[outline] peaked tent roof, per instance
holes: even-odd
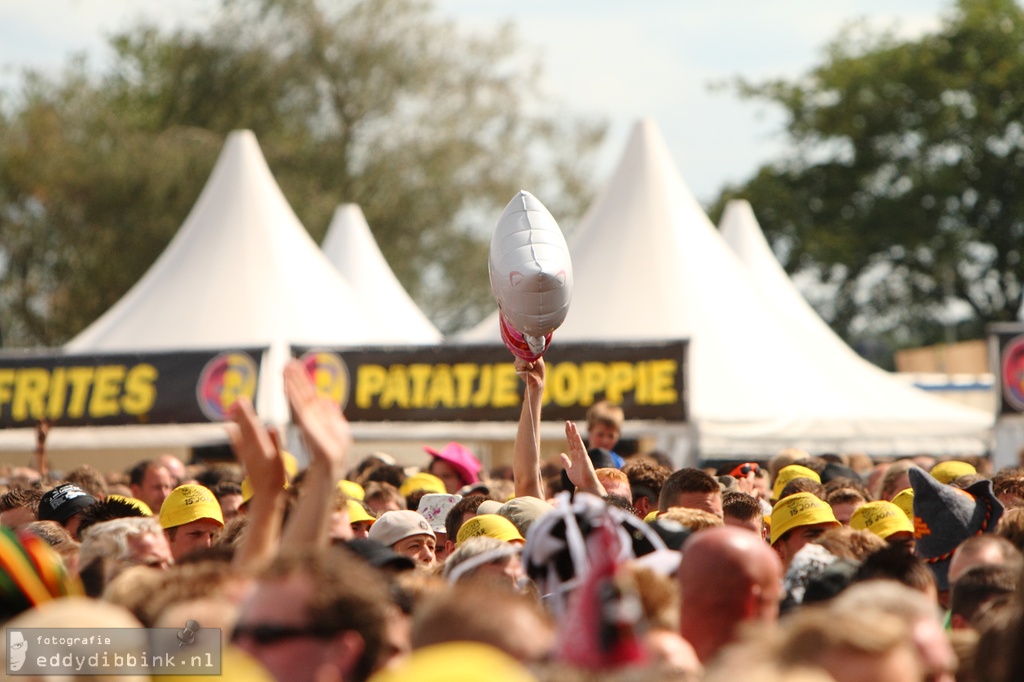
[[[829,350],[851,361],[853,365],[876,374],[888,375],[884,371],[856,354],[824,321],[804,298],[780,264],[766,240],[749,202],[745,200],[731,200],[727,204],[719,223],[719,229],[726,242],[742,263],[748,275],[757,287],[789,325],[795,325],[799,332],[815,342],[825,344]]]
[[[360,207],[352,202],[337,207],[322,244],[322,249],[328,259],[350,284],[362,300],[374,301],[374,305],[388,312],[404,329],[408,337],[407,342],[434,343],[441,341],[442,335],[407,293],[382,254]]]
[[[876,454],[981,452],[986,448],[991,415],[943,402],[895,382],[859,378],[858,372],[875,378],[876,374],[859,365],[855,371],[833,367],[839,353],[823,350],[785,322],[746,273],[745,269],[705,214],[679,174],[653,121],[645,120],[636,125],[614,175],[584,217],[571,242],[574,273],[574,297],[565,323],[554,334],[554,340],[627,341],[690,338],[689,377],[690,405],[703,456],[770,455],[785,447],[802,447],[812,451],[865,452]],[[457,339],[478,342],[497,339],[497,323],[494,315]],[[920,394],[920,400],[909,402],[908,391]]]
[[[279,188],[251,131],[241,130],[230,133],[202,193],[174,239],[141,279],[109,310],[65,346],[67,352],[89,352],[271,347],[271,352],[262,369],[257,409],[264,419],[283,425],[288,420],[280,373],[290,345],[348,345],[410,342],[398,324],[364,305],[305,230]]]

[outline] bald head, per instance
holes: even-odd
[[[1002,536],[991,534],[985,534],[970,537],[958,546],[949,564],[949,580],[950,586],[970,568],[983,565],[1005,565],[1018,572],[1024,569],[1024,557],[1014,544]]]
[[[678,573],[681,591],[681,633],[694,647],[702,662],[706,662],[723,646],[733,640],[738,626],[745,621],[761,621],[769,625],[777,620],[781,592],[782,566],[779,558],[759,536],[744,529],[728,526],[705,529],[695,534],[682,546],[683,556]]]

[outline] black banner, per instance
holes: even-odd
[[[342,405],[349,421],[518,421],[524,385],[514,371],[512,354],[503,346],[467,345],[442,345],[429,347],[317,349],[292,347],[293,354],[302,358],[320,390]],[[544,355],[546,373],[543,420],[579,420],[592,403],[606,399],[622,406],[628,419],[683,422],[687,420],[686,378],[687,341],[634,344],[586,344],[558,342]]]
[[[89,355],[0,354],[0,428],[32,427],[43,418],[58,426],[194,423],[220,421],[239,394],[245,394],[255,400],[262,349],[255,348],[227,351],[202,351]]]
[[[1000,389],[999,415],[1024,413],[1024,325],[1020,324],[1006,323],[989,325],[989,356],[993,365],[992,370]]]

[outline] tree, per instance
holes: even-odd
[[[1024,13],[1013,0],[959,0],[935,32],[914,40],[901,40],[888,33],[876,35],[852,26],[829,45],[824,61],[798,82],[738,83],[741,94],[780,105],[786,112],[790,152],[780,161],[763,167],[744,186],[726,189],[713,212],[720,212],[725,200],[739,195],[751,200],[766,235],[780,253],[787,253],[786,270],[810,272],[837,292],[824,316],[850,341],[881,334],[897,347],[942,341],[954,323],[961,337],[981,337],[987,322],[1017,320],[1024,298],[1024,188],[1019,180],[1024,163],[1024,43]]]
[[[166,245],[196,199],[228,131],[252,128],[286,197],[316,240],[321,238],[338,203],[359,203],[397,277],[444,331],[471,324],[493,306],[486,275],[487,241],[496,216],[519,188],[531,188],[568,227],[589,201],[588,171],[604,132],[604,124],[555,118],[538,87],[538,67],[525,61],[510,27],[495,34],[468,37],[435,16],[431,5],[410,0],[224,0],[217,22],[203,31],[164,33],[146,24],[110,39],[116,58],[100,77],[92,77],[82,59],[53,81],[29,73],[17,97],[8,96],[0,123],[0,321],[7,344],[60,344],[105,311],[136,281]]]

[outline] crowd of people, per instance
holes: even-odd
[[[784,450],[763,461],[733,462],[718,469],[676,468],[659,453],[615,453],[624,415],[620,407],[602,402],[589,409],[585,434],[570,421],[559,462],[543,461],[539,433],[545,365],[516,360],[525,393],[511,466],[486,471],[472,451],[459,442],[425,450],[422,467],[403,467],[381,451],[357,456],[347,423],[336,404],[318,395],[304,367],[295,361],[285,369],[285,389],[304,451],[297,460],[241,397],[226,426],[236,461],[189,465],[170,455],[140,462],[128,471],[101,473],[85,465],[61,473],[30,466],[5,466],[0,497],[0,611],[9,643],[2,652],[5,673],[14,674],[23,629],[34,628],[219,628],[222,639],[221,678],[241,680],[376,682],[606,680],[909,682],[1007,682],[1024,678],[1024,628],[1020,584],[1024,563],[1024,467],[991,471],[985,457],[877,457]]]

